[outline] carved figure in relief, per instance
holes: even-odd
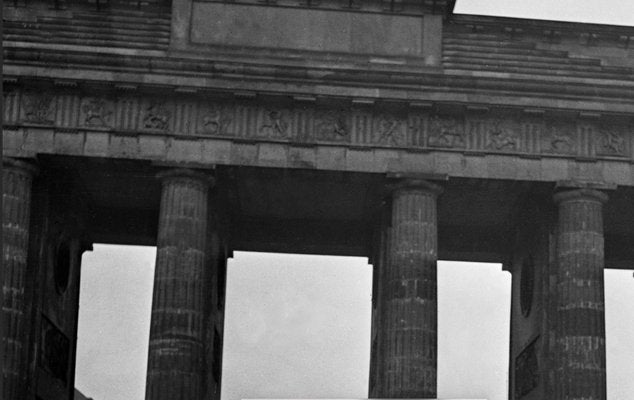
[[[260,134],[266,135],[268,137],[286,137],[289,124],[285,119],[282,111],[274,110],[268,110],[264,112],[265,121],[259,130]]]
[[[52,108],[54,97],[49,94],[32,94],[25,97],[24,108],[25,106],[25,119],[30,122],[39,123],[51,123],[54,121]]]
[[[374,138],[375,143],[381,144],[398,145],[405,145],[405,138],[401,129],[400,130],[401,121],[392,116],[380,116],[377,122]]]
[[[509,130],[504,128],[502,121],[497,120],[493,123],[493,127],[489,134],[489,146],[497,150],[502,150],[507,149],[514,150],[518,148],[518,139],[516,135]]]
[[[431,121],[430,126],[430,135],[428,141],[430,146],[441,147],[465,147],[464,126],[458,119],[452,118],[441,118],[437,116],[434,116]]]
[[[315,129],[316,138],[323,140],[342,140],[348,136],[348,129],[344,114],[330,109],[329,111],[323,112],[317,115]]]
[[[166,130],[168,126],[169,119],[171,114],[167,108],[161,103],[156,102],[152,102],[147,108],[143,121],[143,126],[145,129],[160,130]]]
[[[551,143],[552,150],[556,152],[570,152],[572,149],[572,141],[570,137],[565,135],[561,135],[557,134],[552,138]]]
[[[551,136],[550,143],[551,151],[559,153],[568,153],[572,152],[573,148],[573,142],[572,135],[565,127],[558,125],[551,125],[550,128]]]
[[[603,151],[607,153],[614,154],[623,154],[625,149],[625,141],[623,137],[618,132],[613,129],[609,128],[602,128],[601,131],[601,146]]]
[[[231,122],[231,117],[223,110],[217,105],[213,105],[209,113],[202,117],[202,127],[204,132],[213,135],[220,135],[225,134],[228,126]]]
[[[107,107],[106,102],[102,99],[95,98],[91,98],[82,106],[82,110],[85,114],[83,123],[87,126],[97,126],[104,127],[109,125],[107,121],[112,113],[112,111]]]

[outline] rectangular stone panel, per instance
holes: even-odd
[[[194,2],[192,6],[192,21],[189,40],[194,44],[253,47],[376,55],[422,57],[423,16],[411,16],[310,9],[302,9],[204,2]]]

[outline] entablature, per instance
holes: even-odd
[[[60,81],[48,86],[32,86],[6,85],[4,117],[5,155],[27,157],[39,154],[60,154],[170,161],[186,163],[283,167],[371,172],[406,172],[441,173],[454,176],[551,181],[572,180],[605,182],[628,186],[632,184],[632,164],[634,153],[632,114],[602,113],[528,107],[489,106],[451,102],[402,102],[339,97],[283,96],[250,92],[201,93],[182,91],[167,92],[144,87],[124,86],[105,88],[74,86],[70,81]]]
[[[13,60],[3,66],[5,79],[27,82],[34,80],[75,81],[91,85],[106,86],[155,87],[162,91],[263,93],[282,96],[348,98],[361,99],[365,101],[428,102],[473,104],[493,107],[503,105],[523,108],[527,107],[572,110],[583,112],[609,112],[630,114],[634,112],[634,81],[612,81],[585,79],[581,82],[568,80],[564,77],[538,80],[526,79],[499,79],[495,76],[465,74],[457,75],[435,72],[422,73],[401,66],[381,65],[361,73],[351,65],[308,66],[221,61],[212,61],[201,59],[156,58],[152,55],[135,55],[87,54],[71,52],[60,53],[53,50],[5,48],[5,54]],[[93,65],[81,65],[90,59]]]

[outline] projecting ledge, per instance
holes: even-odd
[[[193,137],[175,137],[169,134],[139,133],[132,135],[122,135],[115,132],[100,132],[80,131],[71,133],[42,128],[31,127],[3,131],[4,145],[3,153],[5,157],[30,158],[38,154],[62,154],[72,156],[118,158],[170,162],[207,168],[216,165],[231,165],[377,173],[410,174],[472,178],[551,182],[564,181],[594,181],[608,186],[621,185],[631,187],[634,175],[633,165],[627,160],[597,160],[592,163],[580,162],[571,157],[559,156],[528,158],[515,154],[489,154],[485,152],[476,155],[449,149],[417,149],[391,148],[368,146],[361,148],[332,143],[314,144],[309,147],[298,143],[263,141],[246,142],[229,138]]]

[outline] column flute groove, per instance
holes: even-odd
[[[556,193],[554,199],[559,208],[559,215],[557,237],[557,286],[556,313],[557,377],[556,382],[556,400],[570,400],[582,398],[586,400],[606,400],[605,314],[604,297],[604,260],[603,205],[607,200],[607,195],[599,191],[588,189],[578,189]]]
[[[384,301],[387,319],[385,347],[385,365],[386,385],[380,396],[392,398],[423,398],[436,396],[437,346],[437,218],[436,201],[441,187],[425,181],[407,180],[394,189],[392,201],[391,238],[388,245],[389,267],[386,276],[387,282]]]
[[[24,331],[25,324],[24,305],[25,277],[28,252],[32,181],[36,170],[31,164],[11,159],[3,158],[3,222],[2,226],[3,244],[3,257],[4,281],[2,285],[3,305],[2,311],[3,315],[2,342],[4,359],[2,365],[3,392],[1,398],[9,400],[21,399],[24,394],[25,345],[24,340],[27,335]]]
[[[200,400],[203,394],[203,335],[203,272],[205,267],[208,193],[211,182],[209,177],[192,171],[178,169],[159,174],[162,181],[162,194],[160,207],[156,265],[150,334],[146,400]]]

